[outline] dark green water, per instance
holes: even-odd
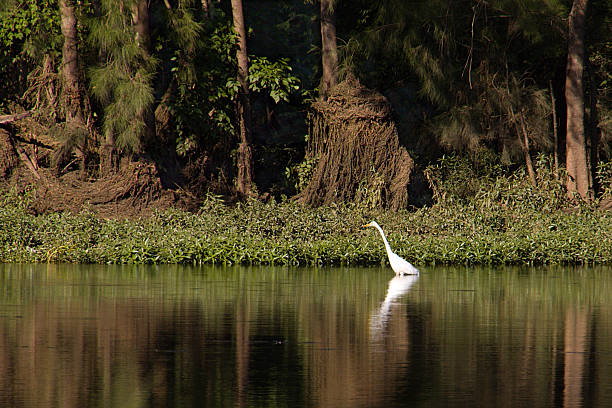
[[[428,268],[417,279],[394,279],[390,269],[193,268],[172,266],[128,267],[69,265],[0,265],[0,407],[367,407],[612,407],[612,268],[570,269]]]

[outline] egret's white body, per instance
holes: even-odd
[[[362,227],[374,227],[379,231],[384,243],[388,257],[391,267],[396,274],[397,275],[418,275],[419,273],[418,269],[408,262],[396,254],[392,251],[384,233],[381,227],[374,221],[370,222]]]

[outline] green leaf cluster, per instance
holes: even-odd
[[[0,90],[0,109],[18,101],[28,87],[28,75],[41,63],[46,54],[55,57],[60,55],[63,40],[61,34],[60,24],[56,0],[27,0],[21,1],[5,0],[0,3],[0,82],[4,83]]]
[[[249,60],[249,89],[256,92],[265,93],[271,97],[276,104],[282,101],[289,102],[289,98],[290,94],[300,89],[299,80],[297,77],[291,74],[292,69],[289,65],[289,61],[286,57],[272,63],[267,57],[261,57],[251,56]]]

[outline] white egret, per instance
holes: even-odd
[[[382,237],[386,250],[391,267],[396,274],[397,275],[418,275],[419,271],[411,264],[396,254],[392,251],[384,233],[381,227],[375,221],[371,221],[371,222],[367,224],[362,226],[363,228],[368,227],[373,227],[377,229]]]

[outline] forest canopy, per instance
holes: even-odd
[[[483,177],[520,170],[534,187],[540,181],[537,162],[544,155],[553,163],[555,177],[565,188],[568,199],[588,202],[610,196],[612,124],[612,3],[608,0],[439,0],[419,1],[391,0],[218,0],[0,0],[0,173],[3,188],[39,183],[47,198],[47,210],[73,209],[67,204],[53,201],[60,196],[77,206],[89,201],[105,205],[127,199],[137,210],[156,200],[196,205],[213,193],[231,200],[304,197],[304,191],[333,191],[334,174],[342,170],[324,163],[346,149],[357,150],[355,141],[379,139],[345,131],[331,135],[333,124],[358,107],[346,108],[341,92],[353,93],[345,79],[355,78],[373,99],[383,101],[394,128],[386,150],[366,149],[374,157],[340,166],[356,165],[356,179],[341,183],[352,190],[327,194],[332,202],[377,197],[376,204],[396,208],[398,200],[385,200],[387,186],[381,165],[364,168],[366,162],[383,163],[404,148],[411,181],[402,184],[402,207],[426,204],[437,197],[430,170],[450,156],[464,159]],[[368,119],[356,114],[346,120],[359,132],[380,127],[365,125]],[[330,180],[327,186],[309,184],[314,174],[317,181]],[[323,103],[339,107],[318,114]]]

